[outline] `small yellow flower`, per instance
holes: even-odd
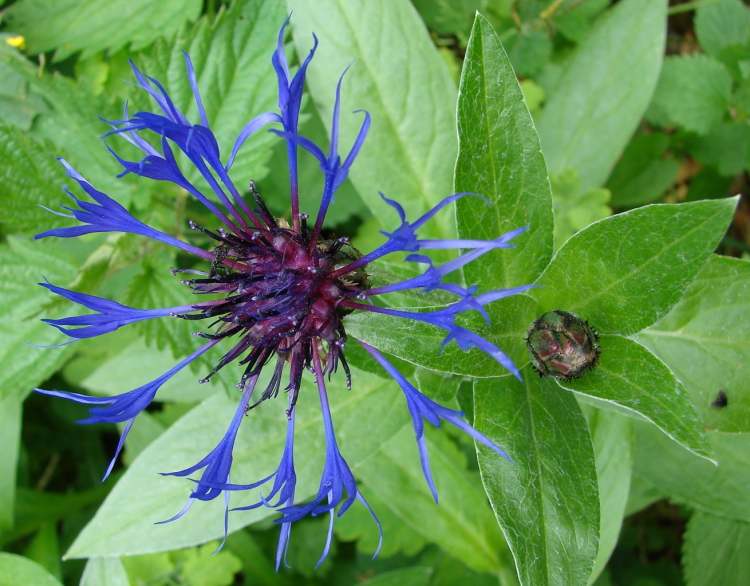
[[[26,44],[25,37],[22,35],[14,35],[6,38],[6,44],[12,47],[22,50],[25,48]]]

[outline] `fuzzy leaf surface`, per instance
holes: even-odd
[[[456,157],[455,112],[456,89],[446,63],[432,43],[423,22],[410,2],[391,2],[387,0],[323,0],[313,3],[300,0],[289,0],[288,5],[293,14],[293,36],[298,55],[306,55],[311,44],[313,32],[320,38],[320,45],[307,76],[312,98],[329,130],[336,82],[345,68],[351,64],[342,89],[341,140],[342,149],[348,149],[361,123],[361,114],[352,114],[353,109],[364,109],[371,114],[373,121],[368,137],[350,173],[352,183],[374,215],[387,227],[397,220],[395,212],[377,196],[379,191],[402,202],[409,218],[414,218],[451,193],[453,165]],[[449,211],[425,226],[425,233],[446,235],[454,230]]]
[[[558,252],[538,281],[539,287],[530,291],[544,310],[563,309],[577,314],[603,333],[632,334],[652,324],[677,302],[687,286],[722,238],[733,216],[737,198],[680,204],[658,204],[643,207],[596,222],[569,239]]]
[[[599,500],[594,452],[586,421],[573,395],[565,393],[547,379],[540,379],[529,367],[523,371],[524,383],[510,377],[475,382],[475,427],[505,449],[512,458],[511,462],[501,460],[490,450],[480,447],[478,451],[480,469],[485,489],[514,557],[521,585],[578,585],[587,583],[597,553],[599,532]]]
[[[536,131],[512,67],[499,38],[487,20],[477,14],[467,50],[459,91],[458,110],[459,153],[455,173],[455,191],[485,195],[489,202],[474,196],[458,201],[458,230],[461,238],[476,239],[492,239],[522,226],[528,226],[529,230],[515,240],[517,248],[511,251],[492,252],[464,268],[467,283],[478,283],[487,288],[509,287],[533,281],[546,266],[552,253],[552,205],[549,179]]]

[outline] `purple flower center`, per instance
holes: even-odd
[[[312,368],[313,345],[324,355],[324,373],[335,372],[341,363],[349,378],[349,370],[343,352],[346,340],[342,318],[353,309],[347,306],[347,300],[362,298],[369,286],[367,274],[355,264],[362,255],[350,245],[347,238],[313,239],[304,217],[298,229],[290,228],[270,215],[260,195],[252,185],[251,190],[259,209],[263,225],[257,229],[228,233],[222,229],[215,233],[191,222],[191,227],[208,235],[217,242],[210,271],[199,278],[182,281],[197,294],[222,294],[224,298],[209,305],[196,306],[198,313],[180,314],[185,319],[215,318],[210,327],[211,331],[198,333],[202,337],[215,340],[233,337],[237,341],[202,382],[207,381],[215,372],[247,351],[240,363],[247,365],[238,386],[243,387],[248,378],[258,375],[268,361],[275,357],[278,376],[274,376],[259,400],[254,405],[278,394],[285,362],[290,363],[290,379],[287,388],[292,393],[291,408],[295,404],[303,370]]]

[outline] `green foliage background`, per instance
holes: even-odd
[[[592,0],[175,0],[18,0],[0,3],[0,480],[0,586],[80,584],[86,586],[284,584],[451,585],[729,585],[746,583],[750,556],[750,215],[750,9],[740,1]],[[308,76],[301,133],[324,141],[339,71],[353,62],[344,87],[344,112],[363,107],[374,116],[369,140],[332,210],[329,226],[366,250],[395,219],[376,192],[395,195],[414,216],[454,190],[481,192],[492,205],[466,200],[432,227],[433,235],[488,239],[521,225],[531,226],[514,251],[488,256],[466,268],[465,280],[487,288],[537,284],[529,293],[492,304],[493,325],[470,324],[513,356],[525,383],[503,375],[488,357],[449,346],[439,353],[442,333],[424,324],[405,324],[383,315],[351,315],[346,330],[390,354],[426,394],[464,409],[477,427],[508,450],[514,462],[503,462],[450,430],[427,430],[440,504],[435,506],[421,476],[410,420],[393,384],[355,354],[353,391],[335,378],[330,387],[341,448],[385,527],[385,545],[378,560],[369,559],[377,537],[366,512],[354,508],[336,523],[334,554],[315,572],[327,520],[307,518],[293,529],[289,568],[276,573],[272,563],[277,531],[270,511],[261,509],[233,516],[227,548],[211,556],[221,532],[221,502],[207,503],[176,524],[153,526],[179,509],[189,490],[183,481],[155,474],[196,461],[216,442],[235,407],[232,370],[211,385],[195,384],[206,361],[174,378],[160,390],[158,408],[141,415],[127,441],[123,466],[104,485],[98,481],[118,435],[112,426],[77,427],[81,408],[29,394],[35,386],[67,388],[103,395],[126,391],[163,372],[193,346],[188,321],[165,320],[72,345],[42,350],[63,340],[38,318],[67,314],[71,309],[33,284],[43,279],[138,306],[176,305],[188,298],[168,269],[181,263],[174,253],[129,235],[96,235],[78,241],[31,241],[31,235],[65,222],[39,206],[60,207],[64,177],[54,158],[63,154],[99,188],[163,231],[183,234],[188,220],[208,218],[176,187],[116,177],[118,166],[104,149],[102,118],[119,118],[126,99],[132,112],[148,106],[130,79],[128,58],[165,83],[178,105],[193,119],[197,113],[184,75],[182,50],[190,52],[213,128],[225,153],[242,125],[257,113],[275,108],[276,82],[269,62],[278,28],[290,9],[294,15],[287,50],[293,59],[307,51],[314,31],[322,43]],[[529,367],[523,339],[528,326],[541,312],[559,308],[579,313],[601,333],[600,365],[580,379],[563,383],[538,378]],[[236,442],[234,476],[245,479],[268,474],[282,449],[284,410],[269,403],[255,412]],[[256,179],[275,213],[286,214],[286,163],[282,145],[261,133],[232,168],[239,185]],[[296,456],[300,499],[313,494],[320,465],[320,413],[302,388]],[[301,161],[302,209],[314,210],[322,185],[312,161]],[[402,294],[391,302],[396,306],[424,307],[424,295]],[[347,114],[342,121],[343,144],[351,139],[359,121]],[[375,279],[399,273],[404,267],[383,263]],[[720,390],[729,398],[725,407],[715,404]]]

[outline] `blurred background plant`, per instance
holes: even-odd
[[[175,306],[186,299],[168,269],[176,264],[174,255],[126,235],[93,237],[82,242],[31,243],[29,236],[62,222],[37,204],[57,209],[64,180],[54,158],[63,155],[143,220],[175,234],[185,231],[187,216],[200,222],[202,212],[177,189],[116,177],[118,166],[103,147],[99,117],[120,118],[124,99],[132,112],[146,106],[129,77],[130,57],[153,76],[164,79],[178,104],[192,113],[181,50],[189,50],[197,68],[209,117],[224,148],[253,113],[274,109],[275,83],[268,62],[276,31],[289,8],[282,1],[0,0],[0,585],[82,584],[85,586],[285,584],[455,585],[518,583],[508,550],[481,487],[474,449],[462,437],[429,435],[443,502],[436,509],[421,506],[430,501],[418,479],[398,463],[413,456],[399,432],[378,448],[379,466],[362,448],[357,469],[373,506],[381,513],[387,539],[379,560],[369,560],[375,538],[364,512],[353,510],[337,523],[335,554],[316,572],[325,520],[304,520],[293,533],[289,570],[276,574],[271,561],[277,530],[268,517],[231,534],[226,549],[211,557],[215,545],[188,534],[174,551],[170,540],[180,528],[134,540],[127,533],[108,550],[101,525],[115,536],[128,514],[108,523],[99,517],[98,533],[83,529],[125,472],[121,468],[108,483],[99,483],[118,430],[103,426],[77,428],[80,409],[28,394],[44,382],[48,386],[111,393],[138,385],[192,346],[188,324],[180,319],[114,334],[97,342],[41,351],[31,345],[59,343],[59,336],[37,318],[63,310],[33,285],[42,275],[59,284],[112,297],[135,306]],[[405,100],[408,118],[387,121],[407,152],[411,125],[429,126],[440,159],[453,161],[456,153],[453,104],[476,10],[488,17],[503,42],[537,126],[550,174],[555,209],[555,248],[594,220],[654,202],[682,202],[741,193],[743,198],[718,252],[747,259],[750,256],[750,11],[740,0],[670,1],[665,22],[660,2],[641,2],[644,10],[618,11],[609,0],[393,0],[390,10],[375,2],[377,18],[358,22],[356,6],[331,0],[293,1],[294,25],[307,30],[314,11],[330,17],[327,30],[315,30],[344,63],[355,59],[349,105],[362,96],[391,92]],[[643,424],[588,414],[599,467],[625,462],[609,476],[608,551],[600,552],[592,578],[599,585],[742,585],[750,571],[749,431],[750,431],[750,272],[746,263],[725,265],[712,258],[669,315],[637,339],[664,360],[681,352],[677,377],[694,381],[691,395],[706,399],[699,405],[719,467],[717,469]],[[208,391],[215,407],[233,381],[220,381],[208,389],[186,371],[165,386],[158,410],[147,412],[131,432],[125,454],[128,467],[145,448],[204,400]],[[276,214],[286,210],[284,147],[261,135],[233,169],[242,185],[255,178]],[[364,185],[375,184],[382,169],[358,170],[338,196],[331,224],[356,235],[356,244],[377,242],[377,227]],[[310,72],[313,100],[305,102],[302,134],[321,139],[325,134],[321,77],[339,73]],[[416,367],[419,384],[434,384],[471,411],[470,389],[458,379]],[[416,165],[403,181],[449,192],[450,169]],[[421,111],[419,99],[398,94],[405,77],[423,93],[446,89],[442,111]],[[303,208],[313,208],[320,184],[313,165],[303,162]],[[694,332],[704,354],[691,354],[673,332]],[[375,126],[388,120],[388,95],[371,107]],[[731,370],[726,389],[714,386],[716,372]],[[269,449],[281,441],[268,431]],[[725,357],[744,356],[744,367]]]

